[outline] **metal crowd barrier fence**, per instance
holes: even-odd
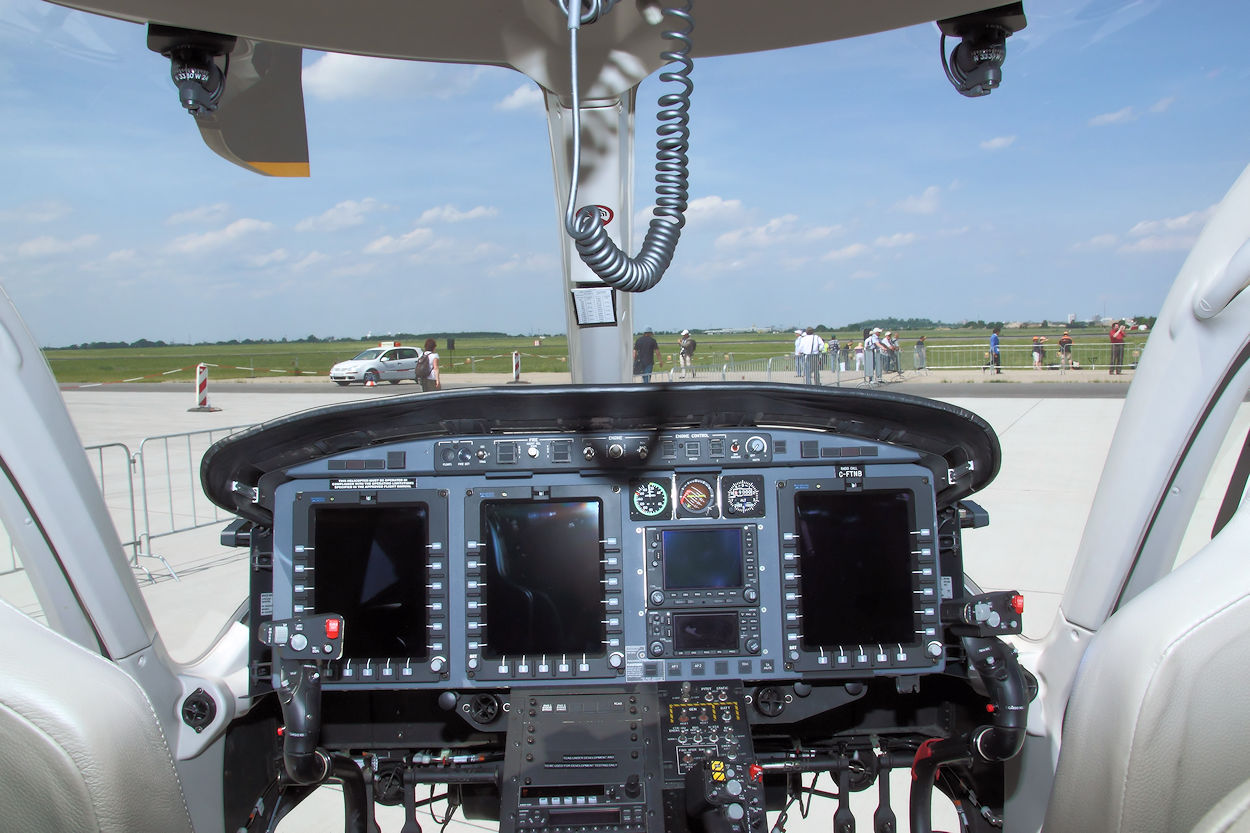
[[[1042,368],[1065,372],[1071,370],[1107,370],[1111,367],[1112,351],[1110,343],[1091,343],[1075,342],[1072,347],[1070,363],[1063,360],[1056,340],[1047,341],[1044,346]],[[988,344],[969,344],[965,345],[935,345],[927,348],[927,366],[934,369],[983,369],[991,366]],[[1006,369],[1029,369],[1034,367],[1033,347],[1030,343],[1000,346],[1000,367]],[[1134,369],[1139,361],[1143,347],[1143,343],[1129,342],[1123,346],[1122,369]]]
[[[218,523],[230,517],[208,500],[199,485],[199,462],[209,447],[217,441],[252,426],[242,425],[223,428],[150,437],[143,440],[133,458],[139,482],[141,526],[136,537],[136,566],[147,572],[138,562],[139,557],[159,560],[172,577],[178,578],[169,561],[152,550],[152,540]]]
[[[85,447],[85,451],[123,546],[129,551],[132,565],[137,566],[140,552],[134,482],[134,461],[130,449],[123,443],[109,443]],[[124,486],[117,473],[119,469],[124,471]]]

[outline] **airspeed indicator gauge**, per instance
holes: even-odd
[[[632,482],[631,489],[630,516],[632,520],[652,520],[659,519],[666,520],[671,518],[670,493],[670,486],[667,481],[659,479],[649,479]]]

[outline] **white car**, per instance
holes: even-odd
[[[395,346],[397,347],[379,347],[367,349],[350,360],[335,364],[330,370],[330,379],[339,385],[344,386],[356,382],[367,384],[371,382],[375,384],[381,381],[397,384],[404,379],[415,380],[415,372],[417,361],[422,351],[416,348]]]

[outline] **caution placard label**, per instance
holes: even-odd
[[[334,490],[371,490],[394,489],[412,489],[417,487],[417,478],[405,477],[379,477],[377,478],[345,478],[330,481],[330,488]]]

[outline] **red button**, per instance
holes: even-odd
[[[336,639],[340,636],[341,620],[332,618],[325,621],[325,634],[327,639]]]
[[[757,764],[752,764],[749,768],[749,780],[753,782],[762,782],[762,779],[764,772],[763,768]]]
[[[1012,596],[1010,604],[1017,615],[1022,615],[1024,610],[1024,597],[1018,593]]]

